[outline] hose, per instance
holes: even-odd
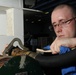
[[[76,61],[76,49],[72,50],[69,52],[59,55],[60,54],[54,54],[56,55],[51,54],[47,56],[43,54],[41,54],[27,50],[29,49],[25,47],[24,46],[19,38],[14,38],[12,42],[11,40],[11,42],[8,46],[6,50],[4,51],[4,55],[6,55],[6,53],[9,53],[11,47],[15,41],[18,41],[20,46],[25,50],[19,51],[18,52],[17,54],[16,52],[15,55],[20,55],[18,54],[19,52],[22,56],[22,54],[25,55],[23,54],[27,55],[33,58],[39,62],[41,66],[50,67],[64,67],[73,66],[74,65],[75,67]],[[21,54],[20,52],[22,52]]]

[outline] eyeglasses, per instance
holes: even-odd
[[[56,29],[58,25],[59,26],[64,27],[68,25],[69,23],[70,25],[70,22],[76,18],[76,17],[74,17],[70,19],[65,21],[63,20],[60,21],[59,24],[53,24],[53,28]]]

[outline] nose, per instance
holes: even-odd
[[[57,34],[58,33],[62,32],[62,28],[61,25],[58,25],[56,29]]]

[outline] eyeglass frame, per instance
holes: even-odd
[[[74,17],[72,18],[67,20],[63,22],[62,21],[58,24],[54,25],[55,24],[52,24],[54,29],[57,27],[55,26],[60,26],[64,27],[62,26],[70,23],[70,22],[76,18],[76,17]],[[61,24],[60,25],[60,23],[61,23]]]

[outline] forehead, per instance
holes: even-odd
[[[53,11],[51,15],[51,19],[52,21],[56,19],[62,19],[71,18],[73,15],[72,11],[70,11],[72,10],[65,7],[63,8],[57,9]]]

